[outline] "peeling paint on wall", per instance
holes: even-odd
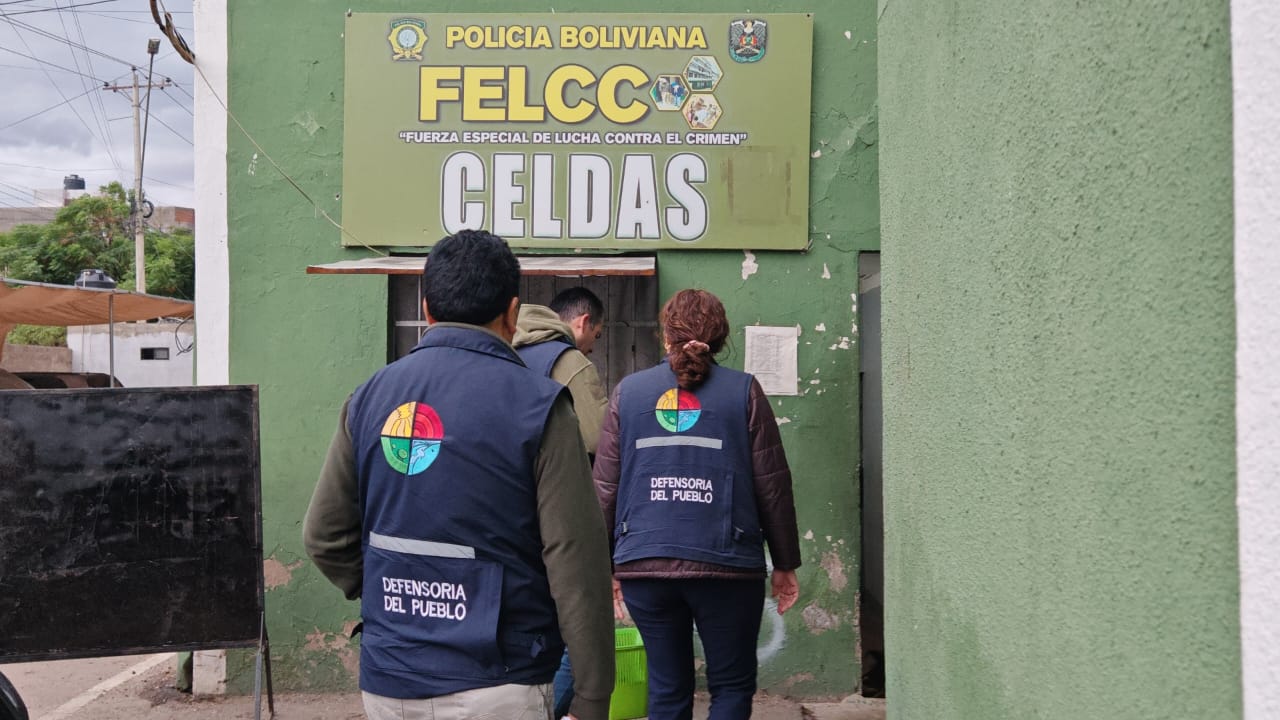
[[[779,686],[785,691],[798,684],[809,682],[815,679],[814,674],[807,672],[804,672],[788,676]]]
[[[840,617],[814,603],[805,607],[801,613],[806,626],[811,634],[818,635],[825,632],[838,629],[841,624]]]
[[[845,566],[838,553],[834,549],[824,554],[821,561],[821,566],[827,573],[830,583],[831,589],[837,592],[841,591],[848,585],[848,581],[845,571]]]
[[[857,293],[850,293],[851,301],[851,312],[854,320],[851,324],[851,335],[857,336],[858,330],[856,319],[857,319],[858,312]]]
[[[825,323],[820,323],[814,328],[816,332],[825,332],[826,328]]]
[[[742,263],[742,280],[747,280],[749,276],[755,274],[760,269],[756,262],[754,253],[749,250],[744,250],[744,259]]]
[[[300,128],[310,136],[314,136],[323,126],[318,123],[314,115],[309,110],[294,117],[292,123]]]
[[[300,559],[288,565],[283,564],[273,556],[264,560],[263,569],[265,588],[269,590],[274,588],[286,586],[291,582],[293,572],[304,564]]]
[[[823,271],[821,277],[823,279],[831,279],[831,274],[829,270],[828,266],[825,262],[823,265]]]
[[[359,652],[358,645],[354,644],[351,638],[351,634],[358,621],[350,620],[345,622],[340,633],[330,633],[317,628],[305,636],[304,650],[311,652],[330,654],[336,655],[341,663],[353,676],[358,674],[359,666]]]

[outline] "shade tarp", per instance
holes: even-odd
[[[37,284],[13,284],[0,277],[0,326],[15,324],[69,326],[106,324],[111,321],[119,322],[140,321],[164,317],[191,317],[194,313],[194,302],[115,290],[104,290]]]

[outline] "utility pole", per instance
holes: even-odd
[[[136,292],[146,293],[144,252],[145,248],[145,235],[143,221],[143,199],[142,188],[144,151],[141,124],[141,98],[140,89],[165,88],[172,84],[168,77],[158,83],[147,82],[144,86],[140,86],[137,67],[132,67],[132,86],[125,86],[104,84],[104,90],[119,91],[132,90],[131,103],[133,108],[134,160],[135,169],[134,186],[134,198],[132,215],[135,239],[135,280]],[[153,60],[159,45],[158,40],[152,40],[148,46],[148,51]]]

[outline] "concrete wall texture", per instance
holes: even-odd
[[[2,349],[4,354],[0,358],[0,368],[12,372],[72,372],[72,350],[66,347],[52,347],[12,344],[5,344]]]
[[[878,7],[882,223],[888,689],[890,718],[1228,718],[1241,716],[1239,597],[1236,554],[1230,34],[1227,2],[1076,3],[933,0],[881,0]]]
[[[1268,0],[1235,0],[1231,3],[1235,165],[1235,255],[1237,327],[1237,453],[1241,599],[1242,651],[1245,720],[1261,720],[1280,717],[1280,550],[1280,445],[1280,375],[1280,282],[1280,207],[1275,200],[1280,192],[1280,43],[1280,6]]]
[[[875,4],[870,0],[821,0],[807,3],[775,1],[750,6],[752,12],[815,12],[810,251],[805,253],[665,252],[658,255],[662,298],[683,287],[700,286],[721,295],[735,329],[725,364],[741,368],[745,324],[800,325],[802,397],[779,399],[775,405],[796,483],[804,557],[801,603],[779,623],[766,620],[761,636],[761,687],[800,696],[838,696],[854,691],[859,677],[855,620],[858,581],[857,252],[878,249]],[[364,256],[339,247],[339,234],[280,175],[259,149],[229,123],[226,136],[227,271],[201,269],[201,298],[218,298],[218,284],[230,282],[228,381],[260,385],[267,603],[277,688],[352,688],[358,652],[348,633],[358,613],[304,558],[299,527],[344,397],[386,360],[387,287],[384,279],[366,276],[306,276],[305,265]],[[316,0],[299,13],[297,5],[231,0],[226,4],[229,109],[273,159],[333,217],[340,216],[343,106],[343,26],[350,2]],[[604,0],[556,3],[555,12],[679,12],[695,9],[675,0],[628,4]],[[430,6],[432,12],[551,11],[512,0],[472,2],[448,0]],[[422,3],[385,1],[358,8],[370,12],[422,12]],[[741,12],[741,3],[711,0],[695,8],[700,12]],[[201,257],[220,264],[219,237],[201,237]],[[212,381],[222,360],[211,345],[214,363],[207,372],[201,355],[201,381]],[[197,12],[218,13],[219,8],[197,4]],[[206,195],[220,203],[215,187]]]

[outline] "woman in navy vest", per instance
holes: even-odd
[[[642,636],[648,657],[649,716],[650,720],[689,720],[695,690],[693,632],[696,626],[704,650],[711,703],[709,720],[749,718],[756,685],[756,645],[764,607],[766,567],[763,545],[767,542],[773,567],[771,584],[779,615],[791,607],[799,596],[795,569],[801,565],[791,479],[775,418],[761,387],[751,375],[716,365],[713,359],[723,348],[729,329],[723,305],[713,294],[699,290],[682,290],[664,305],[660,318],[668,358],[656,367],[625,377],[613,393],[603,427],[593,477],[613,542],[615,613],[622,618],[624,601]]]

